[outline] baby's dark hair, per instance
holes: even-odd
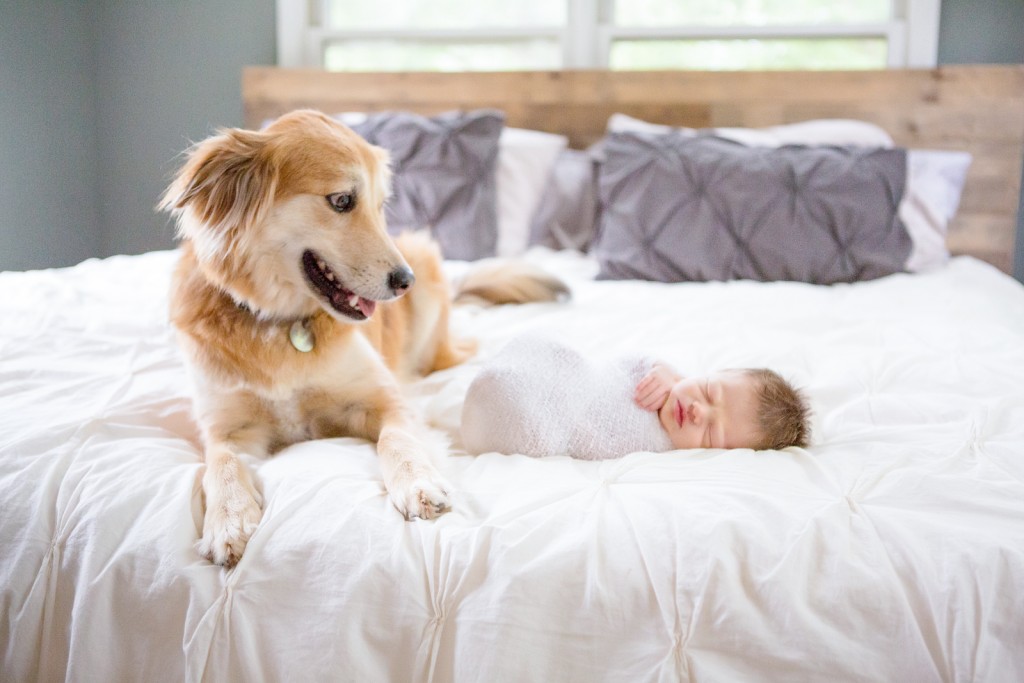
[[[810,440],[810,408],[802,392],[794,387],[777,373],[767,368],[751,368],[742,371],[757,382],[757,417],[762,438],[756,448],[760,450],[777,450],[791,446],[806,447]]]

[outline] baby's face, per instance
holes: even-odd
[[[724,371],[704,377],[690,377],[682,379],[673,386],[665,403],[659,411],[659,419],[676,449],[706,448],[755,448],[761,436],[757,419],[757,382],[741,371]]]

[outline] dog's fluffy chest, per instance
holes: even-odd
[[[289,325],[254,326],[244,338],[234,337],[234,344],[218,343],[185,335],[186,346],[193,361],[194,395],[200,415],[221,415],[215,422],[223,424],[260,424],[268,431],[272,451],[302,440],[345,435],[373,437],[373,426],[366,418],[379,399],[383,387],[393,386],[393,381],[378,353],[362,334],[349,328],[340,332],[320,321],[310,326],[315,346],[310,352],[300,352],[289,341]]]
[[[315,367],[306,368],[306,372],[291,378],[286,378],[262,392],[270,408],[283,441],[290,443],[309,439],[345,435],[366,436],[366,416],[383,384],[389,384],[388,374],[376,353],[362,335],[352,335],[351,342],[322,355]]]

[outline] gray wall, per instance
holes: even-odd
[[[101,234],[98,254],[136,253],[173,246],[173,230],[166,216],[155,214],[153,209],[178,161],[178,154],[188,145],[209,135],[216,127],[243,125],[240,76],[243,65],[276,63],[275,0],[106,0],[92,3],[97,7],[93,17],[97,45],[95,87],[99,95],[95,134],[99,149],[98,197]]]
[[[0,269],[24,269],[41,265],[70,265],[99,252],[99,205],[95,175],[98,164],[98,149],[95,138],[96,100],[92,75],[95,62],[91,15],[86,3],[39,0],[11,2],[0,0],[0,209]]]
[[[1024,63],[1024,0],[942,0],[938,58],[940,64],[971,63]],[[1018,211],[1018,224],[1014,273],[1017,279],[1024,282],[1024,187],[1022,187]]]
[[[173,232],[168,219],[152,210],[177,163],[177,155],[192,141],[202,139],[219,126],[242,125],[240,74],[243,65],[275,63],[275,1],[269,0],[0,0],[0,270],[70,265],[89,257],[173,247]]]
[[[1024,63],[1024,0],[942,0],[941,7],[938,59],[940,64],[1005,63]]]
[[[168,219],[152,211],[176,164],[176,155],[192,141],[205,137],[217,126],[241,125],[240,70],[246,65],[275,63],[275,0],[0,0],[0,270],[70,265],[86,258],[172,247],[173,235]],[[939,47],[939,63],[1024,62],[1024,0],[943,0]],[[1024,211],[1017,241],[1017,278],[1024,280]]]

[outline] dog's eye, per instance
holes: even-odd
[[[356,206],[356,197],[354,192],[344,192],[342,193],[334,193],[326,196],[327,201],[334,210],[340,213],[345,213],[351,211]]]

